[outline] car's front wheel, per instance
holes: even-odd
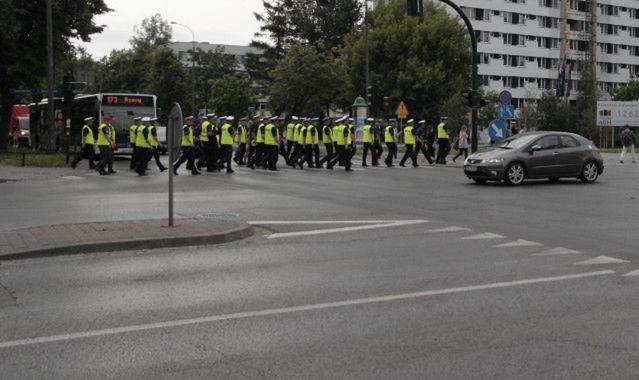
[[[516,162],[510,164],[507,168],[505,178],[506,183],[512,186],[519,185],[524,182],[525,176],[525,167],[520,163]]]
[[[599,170],[597,165],[594,161],[589,161],[583,166],[580,178],[583,183],[591,183],[595,182],[598,178],[599,174]]]

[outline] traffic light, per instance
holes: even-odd
[[[422,0],[407,0],[407,11],[409,16],[414,16],[419,17],[423,16],[423,4]]]
[[[472,108],[473,106],[473,94],[472,90],[467,90],[469,91],[464,92],[461,94],[463,99],[464,99],[463,104],[465,104],[467,106]]]

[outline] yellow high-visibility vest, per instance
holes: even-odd
[[[84,125],[82,129],[83,139],[84,144],[89,145],[93,145],[95,144],[95,140],[93,130],[90,126],[86,125]],[[85,136],[85,132],[86,130],[86,134]]]
[[[289,141],[295,141],[295,124],[291,123],[290,122],[287,126],[286,133],[286,139]]]
[[[147,126],[143,125],[142,125],[137,128],[136,148],[150,148],[150,146],[147,142],[144,137],[144,132],[147,128]]]
[[[194,145],[193,142],[193,128],[187,125],[183,125],[183,132],[182,136],[181,145],[183,147],[191,147]]]
[[[439,124],[437,128],[437,138],[440,139],[449,139],[449,135],[448,134],[444,128],[446,124],[442,122],[442,123]]]
[[[201,128],[200,137],[200,141],[204,142],[208,142],[209,140],[209,138],[207,134],[207,130],[211,123],[207,120],[202,123]]]
[[[259,124],[259,125],[257,129],[257,133],[256,138],[257,143],[264,143],[264,137],[261,132],[261,131],[264,126],[264,124],[263,123]]]
[[[307,128],[306,132],[307,132],[305,144],[308,145],[313,145],[313,137],[312,133],[315,131],[316,133],[316,127],[313,125],[309,125]],[[315,139],[315,143],[317,143],[317,139]]]
[[[373,141],[372,126],[367,124],[363,126],[363,142],[366,143],[372,143]]]
[[[272,124],[268,124],[265,128],[265,136],[264,141],[265,145],[273,146],[277,146],[278,142],[276,136],[279,136],[279,130],[276,126]],[[273,129],[275,132],[276,137],[273,134]]]
[[[385,129],[385,143],[391,143],[395,142],[395,137],[390,132],[393,127],[391,126],[387,126]]]
[[[131,144],[135,144],[137,138],[136,133],[137,135],[137,127],[140,125],[134,124],[130,126],[130,131],[129,140]]]
[[[406,126],[404,129],[404,141],[405,145],[414,145],[415,143],[415,137],[413,133],[414,126]]]
[[[224,124],[221,128],[221,136],[220,141],[222,145],[233,145],[233,138],[231,132],[231,128],[232,128],[230,124]]]
[[[337,125],[337,126],[333,128],[334,140],[337,144],[338,145],[342,146],[346,145],[346,140],[344,137],[344,129],[347,127],[344,125]]]
[[[323,132],[322,141],[324,144],[328,144],[332,142],[331,137],[332,132],[330,128],[327,126],[323,126]]]
[[[300,144],[304,145],[305,141],[304,133],[307,129],[307,127],[303,125],[299,128],[299,130],[297,136],[297,140],[298,144]]]
[[[106,124],[101,124],[98,129],[98,145],[101,146],[107,146],[111,145],[107,137],[110,133],[111,132],[111,128]]]
[[[153,125],[152,125],[148,127],[148,139],[150,144],[154,147],[158,147],[159,146],[159,142],[157,139],[157,128]],[[153,136],[153,132],[155,131],[156,136]]]

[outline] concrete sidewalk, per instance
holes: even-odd
[[[254,233],[252,227],[243,222],[198,218],[196,219],[177,219],[174,227],[168,227],[167,219],[155,220],[139,220],[50,225],[0,231],[0,260],[10,260],[73,254],[173,247],[227,243],[249,237]]]

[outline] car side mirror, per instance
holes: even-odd
[[[534,146],[530,147],[529,152],[531,153],[542,150],[540,145],[532,145]]]

